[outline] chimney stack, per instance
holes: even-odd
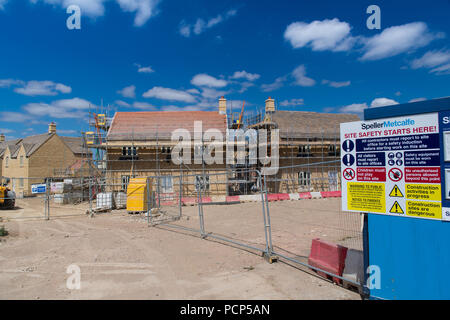
[[[48,129],[48,133],[51,134],[57,133],[56,132],[56,124],[53,122],[52,121],[49,125]]]
[[[226,114],[227,106],[227,101],[224,97],[223,95],[219,100],[219,113],[222,114]]]
[[[275,111],[275,109],[274,98],[273,100],[270,96],[265,102],[265,111],[266,113],[270,113]]]
[[[4,142],[5,140],[5,136],[2,132],[2,134],[0,134],[0,142]]]

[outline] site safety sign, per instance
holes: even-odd
[[[441,152],[441,143],[445,134],[439,129],[440,113],[430,113],[428,114],[345,123],[341,124],[341,172],[342,194],[342,210],[348,211],[364,212],[395,216],[431,219],[447,219],[442,215],[448,208],[443,208],[443,197],[447,192],[450,200],[450,192],[442,190],[441,171],[443,159]]]

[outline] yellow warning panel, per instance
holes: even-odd
[[[441,188],[440,184],[405,184],[406,194],[406,199],[420,200],[441,201]]]
[[[385,187],[384,183],[347,183],[347,206],[348,210],[371,212],[380,213],[386,213],[385,200]]]
[[[441,203],[437,202],[414,201],[407,201],[406,206],[406,214],[409,216],[419,217],[422,218],[441,219],[442,215]]]
[[[400,189],[396,184],[392,189],[390,193],[389,194],[390,197],[404,197],[404,196]]]
[[[404,212],[400,205],[397,201],[395,201],[389,212],[391,213],[404,214]]]

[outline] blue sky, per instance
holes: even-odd
[[[269,1],[263,0],[241,1],[98,0],[0,0],[0,130],[10,138],[45,132],[50,121],[56,121],[60,134],[75,135],[87,129],[86,116],[90,104],[92,109],[102,104],[119,111],[162,110],[217,110],[217,99],[222,95],[232,102],[234,111],[239,111],[244,99],[249,112],[262,109],[267,96],[275,98],[279,109],[327,112],[351,112],[360,114],[364,108],[448,96],[450,81],[450,35],[450,0],[418,1]],[[81,9],[81,30],[68,30],[66,7],[77,3]],[[381,30],[369,30],[366,25],[368,5],[377,4],[381,10]]]

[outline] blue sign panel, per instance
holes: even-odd
[[[365,139],[358,139],[356,142],[356,151],[359,152],[382,151],[391,150],[406,150],[429,149],[439,149],[439,133],[430,133],[432,134],[413,135],[401,136],[385,137]]]
[[[373,153],[357,153],[357,166],[367,166],[371,167],[382,166],[384,167],[386,164],[385,152],[375,152]]]
[[[444,111],[439,113],[439,123],[440,139],[442,147],[442,150],[440,158],[441,174],[442,194],[443,220],[450,220],[450,111]]]
[[[401,219],[391,216],[368,214],[365,221],[364,247],[365,261],[365,269],[369,266],[377,266],[381,272],[380,285],[370,288],[370,298],[390,299],[450,299],[450,278],[445,276],[447,270],[450,270],[450,252],[448,246],[450,242],[450,224],[446,219],[445,209],[450,208],[450,199],[449,192],[450,176],[446,173],[450,171],[450,97],[379,108],[369,108],[365,110],[365,120],[371,120],[408,115],[437,113],[439,130],[439,145],[440,151],[439,164],[433,167],[436,162],[435,156],[431,155],[425,159],[412,159],[416,155],[411,151],[404,152],[403,160],[408,163],[410,173],[406,172],[410,179],[414,179],[416,174],[423,178],[429,177],[429,182],[423,182],[419,178],[414,184],[428,184],[436,178],[441,181],[442,213],[442,220],[410,219]],[[425,161],[427,165],[422,166],[414,161]],[[396,157],[391,155],[387,160],[397,161]],[[431,169],[428,163],[433,163]],[[436,139],[432,137],[428,141]],[[430,136],[433,134],[424,134]]]
[[[348,166],[352,166],[355,162],[355,157],[351,154],[346,154],[342,159],[344,165]]]
[[[440,166],[440,154],[439,150],[435,150],[437,151],[422,152],[424,151],[413,151],[405,152],[404,154],[404,158],[405,166]]]
[[[33,184],[31,188],[32,194],[37,194],[46,193],[46,184],[35,184],[34,186]]]

